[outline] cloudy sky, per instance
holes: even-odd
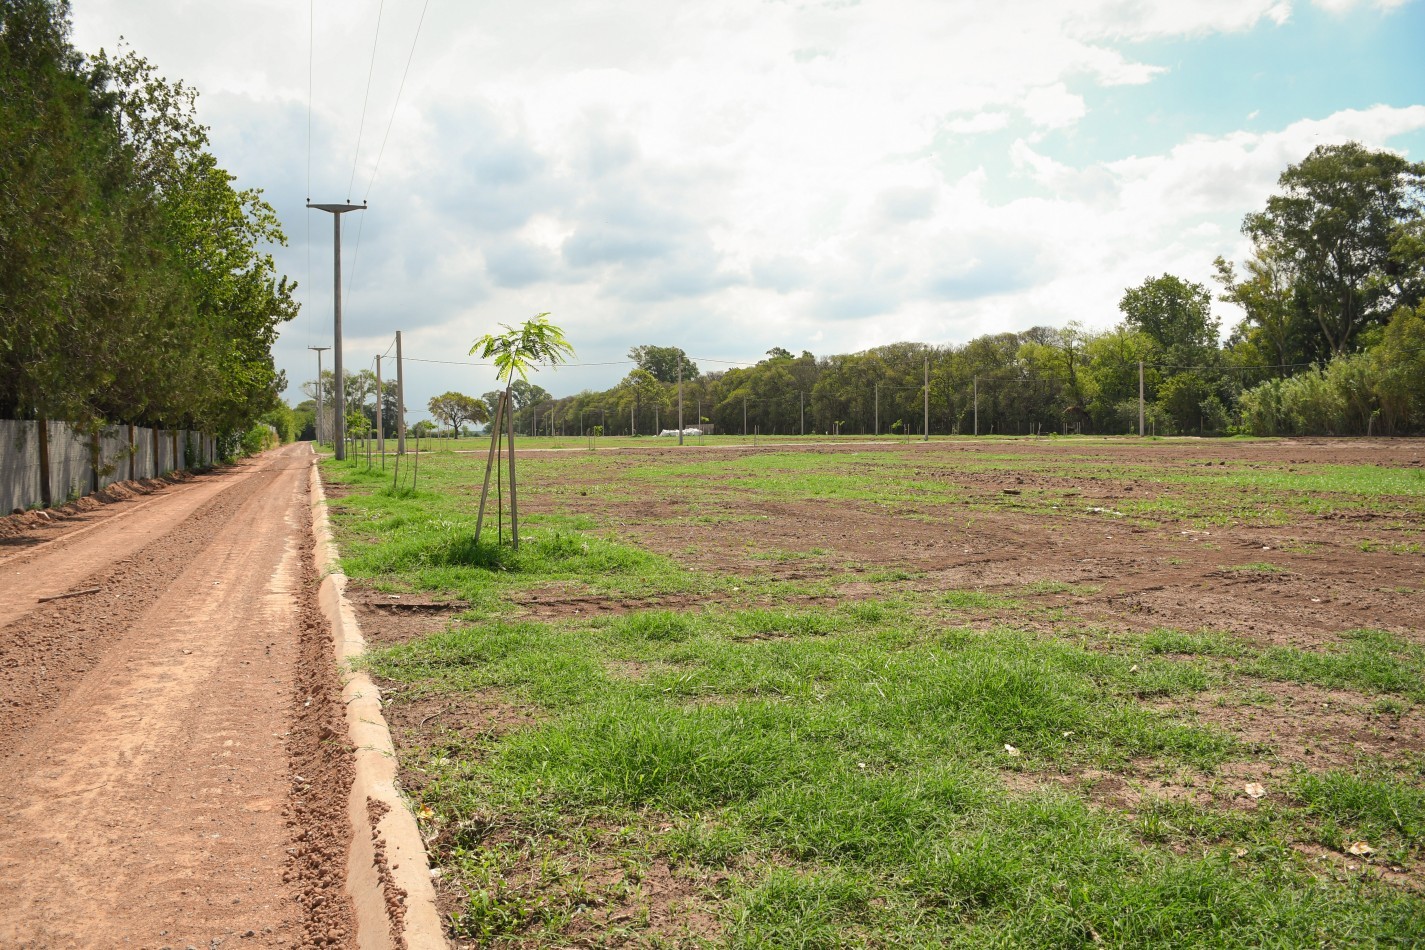
[[[1208,283],[1214,256],[1242,257],[1241,220],[1272,192],[1278,173],[1319,144],[1354,140],[1425,159],[1425,0],[1169,0],[1005,0],[995,3],[954,0],[475,0],[73,0],[76,46],[88,52],[126,40],[169,76],[194,83],[219,162],[276,206],[291,244],[276,251],[280,267],[302,283],[303,314],[285,328],[275,355],[294,385],[315,375],[311,347],[331,339],[331,217],[304,209],[305,199],[371,203],[344,220],[346,366],[366,367],[401,328],[408,358],[461,361],[479,334],[545,310],[566,330],[584,365],[537,377],[556,396],[617,382],[633,344],[678,345],[700,360],[754,361],[773,345],[827,355],[905,339],[950,344],[988,333],[1077,320],[1094,330],[1114,324],[1122,289],[1165,271]],[[408,363],[408,406],[451,388],[475,394],[494,387],[491,370],[432,362]]]

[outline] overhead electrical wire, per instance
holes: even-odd
[[[364,129],[364,120],[367,109],[378,43],[381,21],[384,8],[384,0],[378,6],[378,13],[374,35],[366,88],[357,139],[352,171],[347,191],[347,199],[349,203],[356,171]]]
[[[311,200],[312,138],[312,115],[314,78],[314,10],[315,0],[309,0],[309,90],[307,116],[306,200],[309,204]],[[307,208],[305,217],[306,229],[306,280],[304,286],[304,307],[307,311],[306,323],[309,349],[313,343],[313,317],[311,309],[312,250],[311,229],[312,209]]]
[[[368,198],[375,181],[389,136],[400,102],[413,59],[425,16],[429,6],[429,0],[425,0],[416,28],[391,113],[378,153],[371,177],[363,198]]]
[[[429,0],[425,0],[412,41],[397,93],[371,176],[363,196],[364,204],[368,199],[379,169],[399,105],[414,56],[426,13],[429,6]],[[363,214],[358,226],[351,267],[347,282],[347,292],[353,287],[366,214]],[[369,75],[368,80],[368,97],[371,79]],[[356,166],[354,160],[353,171],[353,182]],[[375,50],[373,46],[373,68]],[[378,31],[380,18],[378,10]],[[363,124],[365,108],[363,106]]]
[[[492,367],[496,365],[492,363],[431,359],[403,356],[402,361],[450,365],[481,367]],[[635,362],[631,360],[619,360],[621,361],[584,363],[565,363],[544,368],[554,371],[563,368],[574,368],[600,366],[628,365]]]

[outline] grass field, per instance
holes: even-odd
[[[1413,946],[1425,943],[1425,642],[1417,618],[1425,615],[1425,473],[1421,443],[1311,443],[1024,439],[790,446],[604,439],[596,452],[577,440],[537,440],[519,457],[521,549],[472,541],[484,449],[422,453],[416,488],[360,463],[324,461],[338,539],[400,751],[403,783],[429,837],[452,938],[471,946]]]

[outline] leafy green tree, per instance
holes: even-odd
[[[1354,142],[1316,147],[1301,163],[1289,166],[1278,179],[1279,193],[1268,198],[1265,210],[1246,216],[1242,229],[1257,245],[1259,256],[1268,254],[1288,263],[1293,274],[1294,304],[1315,321],[1331,355],[1351,351],[1361,330],[1373,324],[1383,324],[1398,306],[1412,307],[1420,302],[1425,258],[1420,241],[1422,208],[1425,203],[1425,164],[1409,162],[1394,153],[1370,150]]]
[[[528,382],[528,374],[542,365],[555,365],[565,362],[574,355],[574,349],[565,337],[562,330],[547,319],[548,313],[544,311],[517,327],[500,324],[505,332],[500,334],[487,334],[476,340],[470,350],[470,354],[494,361],[498,377],[506,382],[504,402],[508,412],[516,376],[523,382]],[[499,441],[502,437],[500,415],[497,410],[474,539],[478,545],[486,498]],[[508,458],[512,543],[518,550],[518,530],[515,449],[511,432]]]
[[[1245,315],[1228,340],[1240,365],[1270,366],[1274,375],[1289,374],[1292,364],[1306,363],[1326,356],[1319,330],[1296,306],[1295,273],[1291,261],[1270,246],[1257,248],[1244,264],[1244,273],[1239,277],[1234,265],[1220,256],[1214,260],[1215,278],[1222,288],[1219,300],[1238,305]]]
[[[197,121],[193,90],[158,76],[151,64],[131,53],[87,61],[69,45],[68,3],[42,0],[7,0],[0,7],[0,195],[0,407],[0,413],[57,417],[88,426],[111,420],[193,428],[235,436],[276,405],[286,380],[273,366],[271,348],[279,324],[296,313],[291,284],[277,276],[271,257],[261,249],[284,240],[275,215],[256,190],[239,191],[208,150],[207,130]]]
[[[461,425],[466,422],[484,423],[488,421],[488,414],[483,402],[474,397],[452,391],[431,398],[428,403],[428,409],[432,415],[441,420],[451,431],[453,436],[458,435]]]
[[[619,392],[618,409],[620,413],[631,413],[630,435],[637,435],[637,423],[644,408],[662,405],[664,393],[658,379],[649,371],[639,368],[630,371],[618,387]]]
[[[689,359],[681,348],[649,345],[631,347],[627,356],[636,363],[639,369],[646,371],[659,381],[665,383],[676,383],[679,377],[679,366],[682,366],[682,378],[686,381],[696,378],[699,374],[699,369],[695,363]]]
[[[1425,430],[1425,302],[1413,308],[1399,308],[1383,331],[1380,343],[1372,349],[1373,375],[1383,423],[1387,432]]]
[[[1156,343],[1161,360],[1180,366],[1204,364],[1211,361],[1217,350],[1218,322],[1211,313],[1211,296],[1203,285],[1185,281],[1171,274],[1165,274],[1157,278],[1146,279],[1143,284],[1126,290],[1118,305],[1127,327],[1143,333]]]

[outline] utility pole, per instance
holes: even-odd
[[[747,418],[747,400],[745,396],[743,400],[744,418],[744,428],[743,435],[746,436],[748,431]]]
[[[334,376],[336,405],[335,410],[335,456],[337,460],[345,460],[345,403],[343,365],[341,311],[341,215],[348,212],[365,210],[366,204],[313,203],[309,200],[306,206],[333,214],[334,231]]]
[[[879,436],[879,381],[875,385],[874,408],[874,435]]]
[[[1138,433],[1141,439],[1145,434],[1144,383],[1144,365],[1142,360],[1138,360],[1138,377],[1139,389],[1138,406],[1139,410],[1138,417]]]
[[[799,404],[800,426],[800,435],[805,436],[805,431],[804,397],[804,391],[799,391]]]
[[[384,472],[384,461],[385,455],[384,444],[383,399],[382,372],[381,367],[382,355],[376,355],[376,419],[378,451],[381,457],[382,468]]]
[[[978,419],[978,376],[973,376],[973,395],[974,417],[974,435],[978,436],[979,432]]]
[[[929,433],[928,429],[929,419],[929,361],[927,356],[924,361],[924,410],[923,433],[923,441],[929,442]]]
[[[404,394],[403,375],[402,338],[401,331],[397,330],[395,338],[397,369],[397,434],[398,442],[397,451],[398,455],[404,455],[406,450],[406,432]]]
[[[683,377],[682,357],[680,354],[678,369],[678,443],[680,446],[684,445],[683,393],[682,383]]]
[[[318,375],[316,385],[316,393],[317,411],[315,425],[315,433],[317,444],[322,445],[323,411],[322,384],[322,359],[321,354],[331,347],[321,347],[309,346],[308,349],[316,351],[318,363]]]

